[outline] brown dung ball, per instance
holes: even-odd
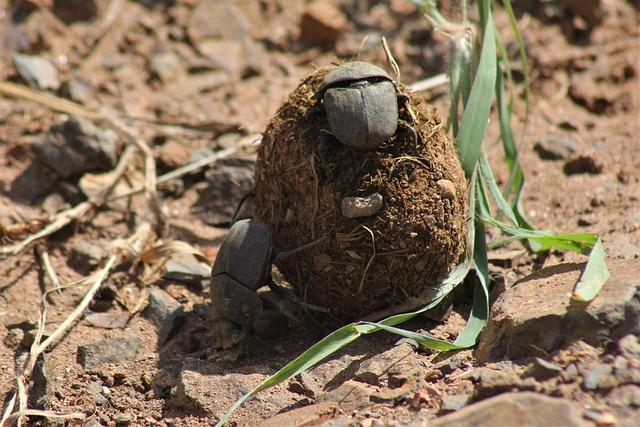
[[[267,127],[259,150],[255,173],[254,215],[270,227],[276,251],[292,249],[324,236],[322,242],[277,261],[276,265],[304,302],[327,308],[340,321],[351,321],[378,310],[402,303],[439,283],[459,261],[466,245],[466,181],[453,143],[447,138],[440,119],[434,108],[400,88],[410,98],[406,106],[400,105],[398,130],[394,136],[372,151],[359,151],[341,144],[331,135],[326,115],[315,94],[330,68],[323,68],[304,79],[278,111]],[[369,216],[349,218],[342,213],[353,216],[346,205],[355,206],[356,213],[374,214]],[[417,141],[407,129],[407,124],[416,129]],[[348,197],[365,198],[342,200]]]

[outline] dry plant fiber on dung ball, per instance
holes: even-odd
[[[332,315],[346,322],[405,301],[408,296],[419,296],[427,287],[436,286],[459,261],[466,245],[466,182],[454,145],[447,137],[435,108],[399,87],[401,91],[410,97],[407,106],[400,104],[398,129],[394,136],[372,151],[359,151],[341,144],[331,134],[327,118],[315,95],[325,76],[333,68],[321,68],[301,81],[267,126],[259,149],[255,173],[254,215],[270,227],[276,251],[291,249],[324,236],[325,240],[310,248],[284,258],[276,265],[303,301],[329,309]],[[382,207],[375,215],[350,219],[342,215],[341,206],[343,198],[352,196],[367,197],[375,193],[382,195]],[[402,125],[411,125],[417,133],[417,140],[411,137]]]

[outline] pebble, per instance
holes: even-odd
[[[164,278],[168,280],[173,280],[192,285],[198,288],[203,289],[207,287],[211,271],[211,267],[199,261],[191,254],[182,254],[173,255],[165,264],[165,273]]]
[[[440,194],[443,199],[453,200],[456,196],[456,189],[454,184],[452,181],[445,179],[441,179],[436,182],[437,187],[438,186]]]
[[[599,160],[593,155],[581,155],[566,162],[563,170],[566,175],[583,174],[590,174],[595,175],[601,173],[604,167],[603,163]]]
[[[108,254],[108,252],[103,245],[86,240],[79,240],[72,246],[69,260],[69,264],[80,272],[87,273],[95,269]]]
[[[28,85],[34,89],[51,90],[55,91],[60,88],[61,82],[58,75],[58,71],[52,63],[48,60],[40,57],[18,54],[13,54],[13,60],[18,72]]]
[[[344,217],[351,219],[370,216],[374,215],[380,211],[383,205],[383,196],[377,192],[365,197],[346,197],[341,200],[341,212]]]
[[[577,151],[578,145],[575,139],[566,134],[561,134],[559,135],[549,135],[535,143],[534,148],[540,158],[546,160],[560,160],[568,158],[575,154]]]
[[[84,104],[88,104],[94,97],[94,93],[90,82],[79,76],[72,76],[66,83],[66,89],[71,100]]]
[[[560,366],[540,358],[535,358],[531,367],[527,370],[526,375],[534,378],[539,381],[544,381],[559,375],[564,371]]]
[[[329,2],[316,0],[309,4],[305,9],[302,16],[300,24],[300,39],[305,43],[313,45],[334,45],[342,32],[346,29],[348,21],[344,14],[335,6]]]
[[[155,287],[149,292],[148,305],[145,310],[145,315],[156,325],[158,332],[158,345],[161,346],[174,336],[178,329],[184,324],[185,316],[184,309],[181,304],[160,288]]]
[[[442,400],[439,412],[441,414],[445,414],[451,412],[457,411],[464,407],[468,403],[470,399],[470,395],[466,394],[459,395],[448,395],[442,396]]]
[[[588,390],[608,389],[615,386],[615,378],[612,374],[613,372],[613,368],[610,364],[599,363],[589,370],[584,377],[583,382],[583,387]]]
[[[117,135],[110,130],[103,130],[98,128],[90,122],[79,117],[71,116],[68,120],[51,126],[50,130],[45,135],[42,140],[33,145],[40,160],[64,178],[87,172],[98,170],[109,170],[115,165],[117,158]]]
[[[166,51],[152,55],[149,61],[149,70],[164,83],[167,83],[175,80],[180,72],[182,67],[182,60],[177,54],[171,51]]]
[[[245,196],[251,192],[254,186],[253,179],[253,161],[241,165],[219,164],[205,173],[208,185],[199,192],[199,198],[194,206],[194,210],[200,211],[200,216],[205,223],[216,226],[229,224],[234,214]],[[245,201],[242,206],[237,219],[251,217],[251,201]]]
[[[116,363],[129,362],[135,360],[141,343],[141,338],[134,336],[129,337],[121,337],[92,342],[79,346],[77,355],[78,361],[87,372],[95,372],[102,365],[108,363]]]

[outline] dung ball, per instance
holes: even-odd
[[[331,132],[322,98],[316,96],[325,76],[333,68],[321,68],[302,80],[268,124],[259,147],[255,172],[254,214],[271,229],[275,251],[289,250],[319,239],[319,243],[278,260],[276,266],[303,301],[328,309],[332,316],[342,321],[351,321],[418,296],[437,285],[460,260],[466,245],[466,181],[453,143],[447,137],[436,109],[396,84],[397,92],[406,96],[404,101],[398,101],[398,128],[393,136],[370,150],[355,149],[340,143]]]

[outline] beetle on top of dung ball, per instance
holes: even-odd
[[[399,105],[406,105],[409,98],[398,91],[395,84],[389,75],[381,68],[366,62],[355,61],[345,63],[331,71],[326,75],[317,92],[316,97],[319,104],[324,107],[331,132],[339,142],[349,147],[360,150],[373,150],[396,134],[399,124]],[[408,124],[401,124],[402,128],[409,133],[415,142],[416,136],[415,130]]]

